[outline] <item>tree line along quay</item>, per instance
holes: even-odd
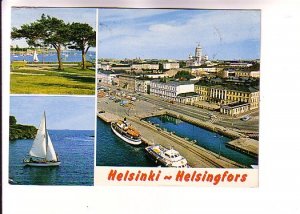
[[[74,22],[70,23],[65,23],[63,20],[43,14],[40,19],[28,24],[23,24],[20,28],[12,27],[11,39],[18,39],[25,38],[28,45],[34,47],[53,47],[57,54],[58,70],[63,70],[62,53],[63,48],[66,48],[81,51],[82,57],[82,69],[86,69],[86,55],[90,47],[95,47],[96,43],[96,33],[91,26],[85,23]]]

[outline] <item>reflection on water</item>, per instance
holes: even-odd
[[[145,147],[143,144],[138,146],[134,146],[127,143],[116,136],[112,131],[109,124],[106,123],[99,119],[97,119],[97,136],[96,141],[97,139],[96,151],[97,149],[96,156],[96,166],[130,166],[134,167],[136,166],[143,167],[147,167],[156,166],[154,162],[148,157],[145,151]]]
[[[231,139],[227,137],[211,131],[207,130],[184,121],[178,122],[173,122],[176,121],[173,117],[165,115],[161,115],[156,117],[146,118],[146,120],[158,125],[162,128],[174,133],[179,136],[187,139],[194,142],[200,146],[213,152],[221,155],[225,157],[234,161],[250,167],[252,165],[257,165],[258,159],[244,154],[228,148],[225,144],[231,140]]]

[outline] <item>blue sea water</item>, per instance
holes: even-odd
[[[157,166],[147,155],[145,151],[145,145],[134,146],[127,143],[116,136],[112,131],[109,124],[104,122],[97,118],[97,136],[96,141],[97,139],[96,150],[96,166],[121,166],[144,167],[148,167]]]
[[[225,146],[225,143],[229,142],[231,139],[214,132],[212,132],[202,128],[186,122],[167,115],[161,115],[163,116],[153,117],[147,118],[146,120],[159,125],[159,127],[167,129],[169,131],[175,132],[176,135],[187,138],[191,140],[196,140],[196,143],[202,147],[214,152],[218,155],[220,151],[221,156],[227,157],[227,158],[239,163],[245,165],[249,167],[252,165],[258,165],[258,159],[244,154],[236,151]]]
[[[62,57],[61,57],[63,62],[81,62],[82,58],[81,52],[79,51],[63,51],[62,53]],[[38,54],[39,63],[40,62],[57,62],[57,55],[56,53],[48,54],[44,53],[46,54]],[[33,62],[33,56],[31,55],[15,55],[11,54],[10,56],[10,60],[13,61],[22,61]],[[95,61],[96,53],[93,51],[88,51],[88,52],[86,55],[86,59],[89,61]]]
[[[9,141],[9,178],[13,180],[16,184],[33,185],[93,185],[94,163],[94,131],[90,130],[49,130],[49,134],[55,149],[59,156],[61,163],[59,167],[38,167],[26,166],[22,163],[23,159],[28,153],[32,145],[33,140],[31,139]]]

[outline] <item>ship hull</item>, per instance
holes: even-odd
[[[58,166],[62,163],[59,161],[57,162],[24,162],[25,165],[28,166],[45,167]]]
[[[140,145],[142,143],[141,139],[135,140],[126,138],[126,137],[122,135],[116,130],[115,129],[112,124],[111,127],[111,128],[115,135],[116,135],[124,141],[132,145]]]
[[[151,159],[155,161],[155,163],[160,164],[162,166],[166,167],[179,168],[188,167],[186,159],[182,157],[182,159],[178,160],[173,160],[175,161],[170,160],[166,160],[164,157],[153,150],[153,146],[149,146],[145,148],[145,149],[148,155]]]

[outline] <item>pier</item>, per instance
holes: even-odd
[[[226,147],[227,146],[238,151],[240,151],[246,154],[250,155],[254,157],[258,157],[258,148],[259,144],[258,141],[250,138],[238,138],[240,139],[236,139],[227,143],[226,142]]]
[[[160,144],[167,148],[171,146],[182,154],[187,159],[189,163],[192,167],[205,168],[213,167],[214,168],[243,168],[247,167],[240,164],[221,156],[215,153],[205,149],[197,145],[191,141],[187,140],[172,133],[164,130],[149,123],[148,122],[139,120],[138,118],[131,117],[127,119],[133,124],[134,128],[135,127],[139,130],[143,137],[142,140],[146,145]]]
[[[109,123],[115,121],[122,120],[122,117],[120,117],[116,115],[111,113],[106,112],[104,113],[99,113],[98,112],[97,117],[101,119],[107,123]]]
[[[246,138],[247,135],[225,127],[202,120],[167,109],[163,108],[163,109],[156,105],[142,100],[137,100],[129,106],[122,106],[106,97],[98,99],[98,112],[104,112],[96,114],[99,118],[107,123],[125,118],[141,133],[143,143],[147,145],[160,144],[165,147],[169,148],[171,146],[187,159],[190,166],[197,168],[248,168],[246,166],[224,157],[216,152],[211,151],[202,147],[193,141],[186,138],[180,137],[175,134],[174,133],[146,121],[145,118],[163,115],[168,115],[208,130],[228,137],[232,139]]]

